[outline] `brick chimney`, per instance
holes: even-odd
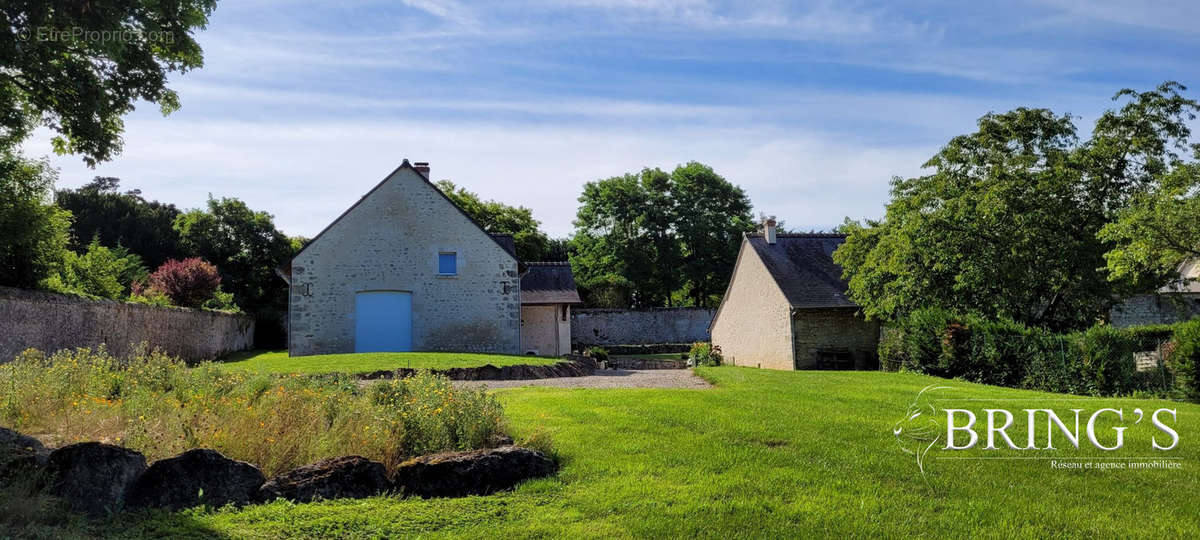
[[[776,228],[777,224],[776,219],[772,216],[768,217],[765,217],[762,224],[763,236],[767,244],[775,244],[777,240]]]
[[[428,162],[414,162],[412,165],[415,170],[423,174],[428,178],[430,177],[430,166]]]

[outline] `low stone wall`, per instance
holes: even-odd
[[[1134,326],[1156,324],[1172,324],[1200,316],[1200,293],[1176,293],[1174,294],[1148,295],[1139,295],[1131,298],[1113,308],[1111,315],[1112,324],[1119,328]]]
[[[708,327],[716,310],[708,308],[656,308],[643,310],[605,309],[577,309],[572,311],[571,329],[572,347],[579,349],[595,345],[603,346],[689,343],[699,341],[709,341]]]
[[[553,459],[538,451],[512,445],[511,437],[482,449],[420,456],[401,464],[390,475],[383,464],[358,456],[331,457],[268,478],[254,465],[228,458],[212,449],[193,449],[148,465],[144,455],[128,448],[96,442],[82,442],[51,450],[34,438],[0,427],[0,455],[10,459],[0,462],[0,486],[6,479],[21,476],[51,479],[44,489],[62,500],[73,511],[92,517],[105,517],[126,509],[155,508],[177,510],[203,505],[218,508],[227,505],[241,506],[283,499],[297,503],[346,498],[356,499],[384,495],[431,497],[459,497],[490,494],[511,488],[528,479],[553,475],[558,467]]]
[[[687,360],[673,360],[623,357],[611,357],[602,365],[608,369],[642,370],[661,369],[687,369]]]
[[[64,349],[105,345],[117,357],[128,353],[132,347],[144,342],[188,361],[212,359],[231,352],[249,349],[253,345],[254,321],[250,316],[189,309],[156,307],[109,300],[90,300],[62,294],[0,287],[0,362],[10,361],[23,350],[33,348],[49,353]]]
[[[527,364],[498,367],[493,365],[465,368],[453,368],[442,370],[430,370],[436,374],[442,375],[452,380],[525,380],[566,377],[576,377],[592,375],[596,368],[596,362],[588,357],[577,355],[568,355],[567,359],[550,365],[531,365]],[[359,375],[360,379],[368,380],[411,377],[419,370],[408,368],[399,368],[392,370],[383,370]]]

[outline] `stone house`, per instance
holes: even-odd
[[[453,351],[518,354],[523,352],[522,333],[558,335],[557,321],[537,317],[522,325],[522,275],[527,267],[516,259],[512,236],[487,233],[429,181],[429,164],[404,162],[334,221],[276,272],[289,283],[288,343],[290,356],[381,351]],[[557,306],[570,301],[547,304],[542,296],[532,295],[538,306]],[[539,341],[539,353],[557,355],[561,349],[543,352]]]
[[[571,307],[581,303],[569,262],[528,262],[521,278],[521,353],[545,356],[557,356],[571,353]]]
[[[1183,262],[1178,269],[1178,277],[1157,290],[1154,294],[1137,295],[1127,299],[1113,308],[1110,314],[1112,325],[1123,328],[1133,326],[1153,324],[1171,324],[1200,316],[1200,259],[1190,259]]]
[[[865,320],[856,304],[847,297],[847,284],[842,278],[842,269],[832,260],[832,252],[845,241],[845,234],[777,234],[774,220],[767,220],[762,233],[746,235],[742,241],[731,281],[709,328],[713,344],[720,347],[727,362],[734,365],[786,370],[815,369],[876,369],[878,365],[877,349],[880,330],[879,323]]]

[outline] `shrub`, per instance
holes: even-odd
[[[219,288],[221,279],[215,266],[199,258],[190,258],[180,261],[172,259],[167,261],[148,277],[149,287],[158,291],[170,298],[173,304],[186,307],[199,308],[214,297]]]
[[[902,330],[894,326],[889,325],[884,327],[881,333],[878,349],[878,354],[880,361],[880,369],[883,371],[895,372],[900,370],[907,360],[904,347],[904,334]]]
[[[1173,348],[1168,357],[1168,367],[1175,373],[1177,386],[1185,398],[1191,401],[1200,402],[1200,318],[1193,318],[1192,320],[1176,325],[1172,336]]]
[[[597,361],[604,361],[608,360],[609,354],[606,348],[598,346],[592,346],[585,349],[584,354],[589,357]]]
[[[961,317],[939,308],[915,311],[910,317],[896,322],[885,331],[879,346],[880,363],[887,369],[900,369],[994,385],[1087,395],[1128,395],[1137,392],[1165,395],[1173,386],[1170,373],[1163,369],[1138,373],[1133,358],[1134,352],[1159,348],[1172,327],[1157,326],[1123,330],[1103,325],[1072,334],[1058,334],[1006,320],[990,320],[972,316]]]
[[[708,342],[695,342],[692,346],[689,352],[688,357],[689,364],[693,366],[718,366],[722,364],[723,358],[719,346],[714,346]]]
[[[1115,395],[1128,394],[1136,390],[1136,368],[1133,358],[1136,344],[1129,333],[1111,327],[1098,325],[1076,335],[1080,363],[1078,371],[1085,387],[1081,393],[1096,395]]]
[[[49,446],[96,440],[125,446],[144,453],[151,462],[194,448],[212,448],[232,458],[256,464],[269,476],[319,459],[341,455],[362,455],[393,468],[406,459],[425,453],[478,448],[505,425],[500,404],[482,390],[455,388],[448,379],[425,372],[410,378],[380,382],[361,389],[358,380],[345,376],[299,377],[224,371],[210,362],[190,369],[180,360],[142,348],[127,358],[114,358],[103,349],[62,351],[49,357],[31,350],[0,368],[0,424],[43,437]]]
[[[48,277],[38,284],[43,288],[58,292],[76,294],[96,298],[118,299],[126,297],[131,290],[132,284],[144,278],[147,273],[140,257],[123,248],[110,249],[99,244],[98,240],[94,239],[83,254],[77,254],[71,251],[65,251],[62,259]]]

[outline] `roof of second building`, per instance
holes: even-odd
[[[571,304],[582,303],[578,293],[569,262],[525,262],[526,271],[520,282],[522,304],[553,304],[564,303]]]
[[[842,268],[833,261],[832,254],[845,240],[846,236],[841,234],[778,234],[776,244],[768,244],[761,234],[751,234],[746,237],[793,308],[844,307],[858,307],[847,295],[848,286],[842,275]]]
[[[516,253],[514,235],[507,233],[488,233],[491,238],[507,252],[515,257],[516,257]]]

